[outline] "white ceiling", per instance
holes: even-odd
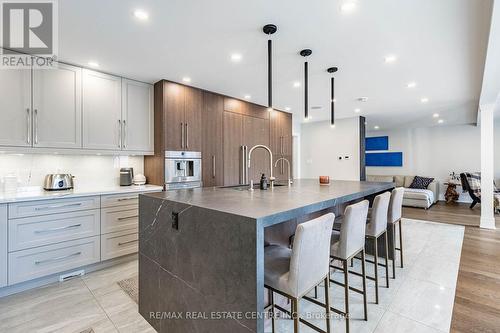
[[[337,117],[353,117],[355,108],[361,108],[360,115],[366,116],[369,128],[379,124],[381,129],[399,126],[429,126],[437,124],[432,113],[439,113],[445,124],[475,123],[482,81],[491,11],[491,0],[357,0],[357,10],[349,14],[341,13],[341,0],[250,0],[215,0],[211,1],[177,0],[59,0],[59,58],[85,66],[90,59],[99,62],[101,70],[149,82],[166,79],[180,82],[185,75],[192,78],[191,85],[241,98],[248,93],[259,104],[267,104],[266,51],[267,36],[262,33],[262,26],[267,23],[277,24],[279,30],[274,36],[274,106],[281,109],[291,107],[297,121],[303,121],[303,88],[293,88],[292,82],[303,79],[303,59],[297,53],[304,48],[312,48],[313,54],[310,58],[310,106],[323,106],[322,110],[311,110],[312,121],[329,119],[329,76],[325,68],[339,66],[336,76]],[[139,22],[132,14],[137,7],[149,12],[149,21]],[[234,52],[242,53],[243,59],[238,63],[231,62],[230,54]],[[396,63],[386,64],[383,57],[389,54],[398,55]],[[361,95],[370,98],[365,104],[355,100]],[[412,90],[405,86],[410,80],[418,83]],[[430,98],[426,105],[419,102],[422,97]]]

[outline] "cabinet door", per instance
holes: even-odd
[[[282,113],[281,118],[281,125],[280,123],[282,133],[282,137],[283,155],[291,156],[293,153],[293,148],[292,125],[292,115],[288,113]]]
[[[8,251],[7,242],[7,209],[6,205],[0,205],[0,288],[7,285],[7,255]]]
[[[229,112],[224,112],[223,119],[224,119],[223,126],[223,135],[224,139],[223,144],[224,151],[223,149],[224,162],[223,166],[224,174],[224,186],[235,185],[242,183],[242,169],[243,167],[241,159],[241,147],[243,144],[243,117],[242,115]]]
[[[256,145],[262,145],[269,146],[269,120],[246,116],[244,116],[243,123],[243,143],[248,146],[248,151]],[[248,176],[248,181],[252,180],[256,183],[259,182],[263,172],[269,179],[270,175],[270,157],[268,152],[263,149],[257,149],[252,153],[251,160],[251,164]]]
[[[269,123],[270,123],[270,147],[273,153],[277,158],[282,155],[282,133],[281,124],[282,112],[278,111],[271,112]]]
[[[154,152],[154,147],[153,136],[154,132],[153,93],[153,85],[126,79],[122,79],[122,109],[123,131],[122,139],[123,149],[129,151]]]
[[[185,103],[184,97],[185,93],[185,88],[181,85],[169,82],[164,82],[164,91],[166,102],[165,116],[164,118],[166,123],[165,144],[166,150],[173,151],[180,151],[185,149],[185,140],[184,133],[185,121],[184,117]]]
[[[223,123],[223,97],[207,92],[203,92],[203,99],[202,124],[202,174],[203,186],[209,187],[212,186],[222,186],[224,182],[223,175],[223,135],[222,131]]]
[[[194,88],[185,87],[185,150],[201,152],[202,147],[201,137],[202,133],[202,110],[203,98],[202,91]]]
[[[121,78],[88,70],[83,70],[83,147],[87,149],[120,150],[122,145],[121,101]]]
[[[58,64],[57,69],[37,69],[33,70],[33,124],[34,138],[33,143],[35,147],[56,148],[81,148],[82,144],[81,135],[82,124],[81,111],[81,68],[71,66],[64,64]]]
[[[0,145],[5,146],[18,146],[22,147],[31,146],[32,139],[31,132],[31,70],[22,70],[6,69],[1,71],[0,80]]]

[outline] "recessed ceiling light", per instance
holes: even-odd
[[[300,81],[296,81],[293,83],[293,87],[300,87],[301,86],[301,82]]]
[[[374,129],[377,130],[380,128],[377,124],[375,127],[374,125]]]
[[[250,100],[251,99],[251,95],[245,95],[244,97],[245,99]]]
[[[439,114],[438,113],[434,113],[433,116],[433,118],[439,118]]]
[[[415,88],[417,84],[415,83],[417,82],[409,82],[407,85],[408,88]]]
[[[356,113],[358,113],[362,110],[358,108],[354,109],[355,114]]]
[[[444,120],[443,119],[439,119],[438,122],[440,124],[444,123]]]
[[[286,112],[287,111],[291,111],[291,108],[289,107],[285,107]]]
[[[138,9],[134,11],[134,17],[135,17],[140,20],[147,20],[149,18],[149,14],[145,11],[140,9]]]
[[[182,78],[183,82],[189,83],[190,81],[191,83],[191,78],[189,77],[184,77]]]
[[[397,59],[398,58],[394,55],[388,55],[384,57],[385,64],[386,63],[392,63],[396,61]]]
[[[99,63],[95,61],[89,61],[88,64],[88,66],[95,68],[99,67]]]
[[[430,100],[428,98],[424,97],[422,98],[421,99],[421,103],[426,103]]]
[[[354,11],[357,7],[357,6],[356,2],[351,0],[352,1],[346,1],[342,4],[340,8],[343,13],[350,13]]]
[[[233,62],[237,62],[241,61],[242,57],[242,55],[238,53],[234,53],[232,54],[231,55],[231,59]]]

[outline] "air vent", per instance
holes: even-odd
[[[323,108],[322,106],[312,106],[311,109],[315,110],[319,110]]]
[[[60,275],[59,280],[61,282],[62,282],[78,277],[85,275],[85,270],[80,270],[72,272],[66,274]]]

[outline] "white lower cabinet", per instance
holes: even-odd
[[[10,285],[49,275],[83,266],[89,265],[100,261],[100,237],[96,236],[88,238],[60,243],[9,253],[8,258],[8,280]]]
[[[101,236],[101,259],[106,260],[138,252],[138,233],[133,231],[123,231],[121,232],[116,232],[104,235]]]
[[[0,288],[7,285],[7,245],[7,205],[0,205]]]
[[[101,213],[101,233],[103,234],[127,230],[138,231],[138,221],[139,213],[137,205],[132,205],[128,206],[107,208],[102,208]]]

